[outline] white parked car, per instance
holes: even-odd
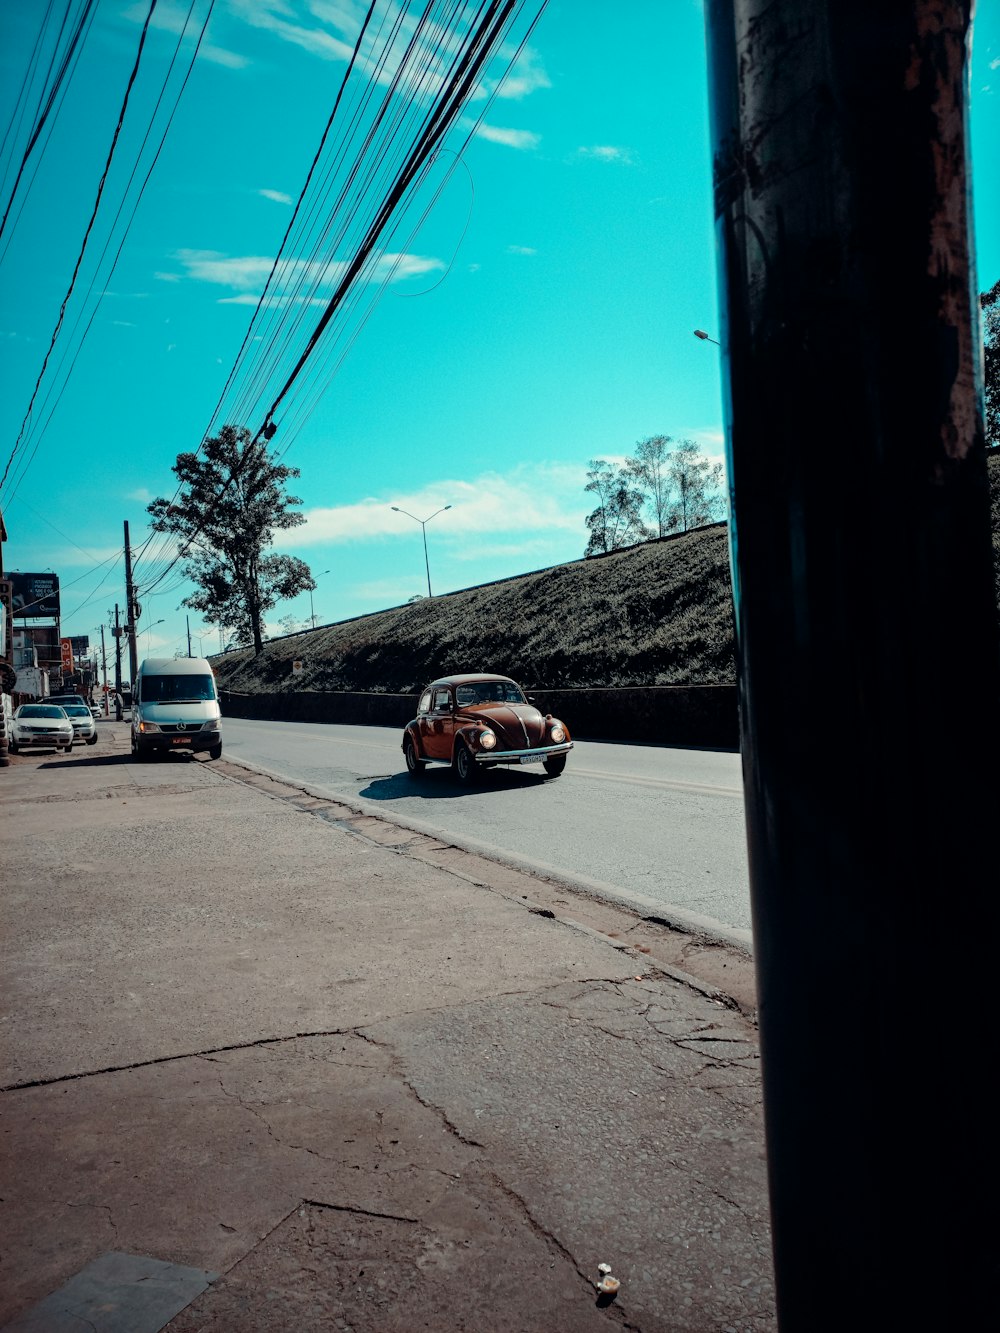
[[[96,722],[88,705],[67,704],[60,705],[71,721],[73,732],[74,743],[84,741],[88,744],[94,745],[97,740],[97,731]]]
[[[14,712],[9,740],[9,751],[16,753],[23,748],[44,748],[71,751],[74,736],[72,723],[61,706],[44,703],[30,703],[19,706]]]

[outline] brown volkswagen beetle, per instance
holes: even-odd
[[[480,672],[440,678],[426,687],[420,696],[417,715],[405,728],[402,744],[408,773],[419,778],[429,761],[451,764],[459,780],[467,784],[474,782],[480,769],[500,765],[542,764],[548,777],[558,777],[565,768],[567,753],[574,746],[567,728],[561,721],[536,709],[512,678]]]

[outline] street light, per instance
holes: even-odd
[[[310,604],[310,614],[312,629],[315,630],[316,626],[316,619],[313,604],[313,591],[311,587],[309,590]],[[318,573],[314,579],[321,577],[331,572],[329,569]]]
[[[400,512],[410,517],[422,526],[425,557],[425,563],[427,575],[428,597],[432,597],[426,534],[426,525],[437,515],[450,509],[452,505],[447,505],[430,515],[427,519],[421,520],[404,509],[391,505],[392,512]]]
[[[695,337],[699,338],[701,340],[711,342],[718,346],[722,346],[719,342],[713,338],[706,332],[700,329],[695,329],[693,332]]]
[[[160,624],[165,623],[165,619],[161,619],[153,622],[145,627],[145,631],[147,634],[147,651],[149,650],[150,644],[150,630]]]

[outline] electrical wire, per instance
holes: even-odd
[[[138,72],[151,20],[158,0],[150,0],[150,5],[142,31],[134,64],[128,82],[103,173],[100,180],[96,196],[67,292],[64,297],[48,348],[15,443],[0,480],[0,490],[6,481],[11,466],[18,452],[46,370],[64,320],[66,308],[74,289],[95,221],[127,109],[129,100]]]
[[[100,292],[79,338],[77,333],[91,299],[106,256],[139,168],[140,161],[151,136],[154,122],[163,100],[197,0],[192,0],[126,185],[84,298],[50,385],[41,404],[37,424],[33,420],[26,437],[26,443],[34,442],[11,481],[11,498],[17,494],[20,483],[32,461],[67,388],[94,321],[102,305],[105,292]],[[194,69],[216,1],[210,1],[186,69],[152,159],[136,195],[110,267],[100,280],[105,290],[116,270],[138,209],[171,129],[180,103]],[[64,377],[61,372],[68,359],[70,363]],[[50,410],[48,405],[54,393],[55,397]]]
[[[443,7],[429,0],[405,37],[401,21],[406,5],[394,6],[396,23],[377,22],[370,4],[352,58],[275,259],[209,422],[209,433],[223,416],[233,422],[261,420],[253,440],[263,443],[273,437],[275,411],[285,405],[280,461],[318,403],[332,375],[342,363],[406,255],[387,253],[387,244],[400,232],[411,201],[440,160],[444,139],[484,77],[486,65],[515,20],[529,7],[526,0],[485,0],[471,6],[459,0]],[[535,12],[480,114],[409,235],[413,238],[441,193],[544,10],[546,0],[535,0]],[[142,584],[145,594],[162,583],[200,534],[188,533],[173,558],[166,559],[166,542],[149,548]],[[308,312],[318,302],[324,313],[310,325]],[[338,140],[330,141],[331,126],[340,123]],[[321,162],[325,146],[330,148],[328,164]],[[455,31],[459,19],[465,19],[464,33]],[[332,280],[332,294],[320,294]],[[377,87],[387,89],[377,103]],[[353,73],[358,88],[348,86]]]

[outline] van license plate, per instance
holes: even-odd
[[[172,739],[172,744],[177,745],[190,745],[192,740],[188,737],[176,737]]]

